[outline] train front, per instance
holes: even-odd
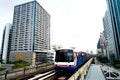
[[[75,67],[74,58],[74,54],[73,50],[69,49],[60,49],[62,50],[58,50],[56,51],[55,60],[55,65],[54,69],[57,70],[64,71],[67,70],[65,71],[75,72]]]

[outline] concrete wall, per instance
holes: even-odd
[[[35,63],[35,53],[33,52],[10,52],[10,54],[9,61],[13,61],[22,60],[26,61],[32,64],[33,66]]]

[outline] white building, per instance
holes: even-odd
[[[2,56],[1,57],[3,61],[3,63],[6,63],[8,58],[7,59],[8,55],[8,51],[9,43],[10,36],[11,24],[7,23],[9,24],[6,24],[4,29],[3,36],[2,45],[1,52]]]
[[[14,9],[14,15],[13,19],[12,34],[11,45],[10,56],[10,60],[15,60],[13,59],[12,59],[12,55],[17,54],[21,54],[25,53],[23,54],[29,54],[29,52],[32,56],[31,52],[36,53],[36,58],[38,54],[38,53],[41,54],[40,52],[46,51],[45,52],[50,50],[50,16],[48,12],[36,1],[33,1],[29,2],[15,6]]]
[[[46,10],[37,2],[36,1],[33,1],[19,5],[15,6],[14,9],[14,14],[13,23],[12,32],[13,30],[12,34],[11,51],[12,52],[21,51],[19,52],[24,51],[24,52],[27,51],[43,51],[50,50],[50,16]]]

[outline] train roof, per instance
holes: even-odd
[[[72,49],[63,48],[61,49],[56,49],[59,50],[74,50]]]

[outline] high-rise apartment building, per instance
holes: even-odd
[[[50,50],[50,16],[48,12],[36,1],[33,1],[29,2],[15,6],[14,9],[13,23],[12,30],[11,48],[10,52],[11,57],[15,55],[19,53],[24,55],[25,52],[39,52],[43,51],[42,52]],[[14,55],[12,55],[13,53]],[[10,59],[11,61],[11,58]]]
[[[30,2],[24,4],[18,5],[14,7],[14,14],[13,21],[12,34],[11,51],[25,51],[23,52],[28,51],[42,51],[49,50],[50,48],[50,16],[47,12],[38,2],[34,1]]]
[[[8,55],[10,48],[9,50],[10,46],[10,40],[11,36],[10,35],[11,31],[11,27],[12,25],[8,23],[9,24],[6,24],[3,32],[3,36],[1,50],[1,61],[2,59],[3,63],[7,63],[9,55],[9,53]]]
[[[117,58],[120,58],[120,0],[107,0],[108,10],[110,14],[110,17],[112,25],[115,42],[115,44],[117,55],[116,53]]]

